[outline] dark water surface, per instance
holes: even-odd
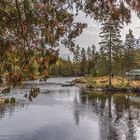
[[[31,102],[27,101],[23,98],[24,93],[29,91],[29,86],[26,86],[24,90],[16,90],[12,92],[18,93],[15,96],[19,98],[19,103],[14,106],[0,106],[0,140],[140,140],[140,97],[131,96],[119,94],[115,94],[111,96],[109,94],[95,93],[89,93],[77,87],[61,87],[61,83],[72,80],[71,78],[53,78],[48,80],[48,84],[37,85],[41,88],[41,94]]]

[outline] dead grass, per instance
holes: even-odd
[[[108,76],[105,76],[101,77],[86,77],[78,78],[76,82],[86,84],[89,86],[94,87],[104,87],[108,85]],[[112,78],[112,85],[115,87],[140,87],[140,81],[138,81],[134,80],[130,82],[130,86],[128,83],[128,79],[127,78],[123,78],[118,76],[114,76],[116,77]]]

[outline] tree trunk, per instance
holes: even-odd
[[[110,31],[110,37],[109,50],[109,89],[113,88],[112,87],[112,53],[111,40],[111,28]]]

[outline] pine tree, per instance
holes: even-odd
[[[69,56],[68,56],[67,60],[69,71],[69,76],[72,76],[73,72],[73,69],[71,60]]]
[[[109,14],[108,14],[102,24],[100,36],[102,39],[100,43],[99,43],[101,48],[100,49],[100,50],[102,57],[101,57],[104,62],[105,62],[106,67],[108,67],[108,71],[107,74],[109,74],[109,88],[113,87],[112,86],[112,59],[114,54],[116,50],[117,49],[118,49],[120,45],[119,44],[121,43],[120,36],[120,30],[122,26],[121,25],[119,21],[111,19]]]
[[[136,46],[137,50],[140,50],[140,38],[136,39]]]
[[[76,77],[78,74],[79,68],[79,64],[81,59],[80,54],[80,46],[78,44],[75,48],[74,52],[73,61],[75,65],[75,69]]]
[[[117,46],[114,50],[113,59],[113,65],[112,63],[113,67],[113,71],[115,74],[123,76],[124,72],[124,48],[123,44],[119,44],[119,45],[118,49]]]
[[[91,61],[92,57],[92,54],[91,49],[92,48],[88,47],[86,52],[87,58],[87,73],[90,74],[90,70],[92,67],[91,62],[92,64],[92,59]]]
[[[76,63],[80,62],[80,47],[81,46],[77,45],[74,51],[74,53],[73,62]]]
[[[96,70],[95,71],[96,67],[95,69],[96,65],[96,60],[97,62],[96,57],[97,59],[96,54],[96,49],[95,45],[91,45],[93,46],[87,48],[87,53],[86,51],[87,57],[87,70],[88,74],[93,74]]]
[[[80,69],[81,73],[80,71],[81,75],[85,75],[87,70],[87,63],[86,56],[86,52],[84,48],[82,48],[81,52],[81,56]]]
[[[90,60],[92,56],[91,49],[88,45],[88,47],[86,52],[87,58],[87,60]]]
[[[125,62],[124,63],[126,71],[130,72],[131,69],[136,65],[135,56],[135,51],[134,53],[136,45],[135,38],[133,34],[132,29],[131,31],[130,29],[128,34],[126,34],[126,37],[124,47],[124,52],[125,50],[124,54],[125,52],[124,56],[124,60]]]
[[[95,69],[96,61],[96,49],[95,45],[92,45],[91,49],[92,47],[91,54],[92,54],[91,61],[91,68],[92,74],[96,72],[96,67]]]

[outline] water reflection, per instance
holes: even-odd
[[[84,90],[77,87],[62,87],[58,84],[54,86],[50,84],[48,85],[42,84],[44,85],[40,85],[41,89],[41,93],[31,102],[23,102],[22,100],[14,106],[0,106],[0,140],[63,140],[140,140],[140,98],[126,94],[110,94],[90,92]],[[21,97],[21,94],[15,95]],[[61,82],[65,82],[64,78]],[[26,92],[25,88],[23,92]]]
[[[79,125],[80,121],[80,115],[79,117],[80,113],[80,109],[78,105],[79,105],[77,94],[76,94],[74,98],[74,114],[75,124],[78,125]]]
[[[86,105],[88,99],[88,105],[91,107],[92,104],[92,109],[94,113],[98,116],[99,120],[100,126],[101,139],[106,140],[139,140],[140,138],[140,133],[139,129],[140,125],[140,120],[139,116],[140,112],[140,102],[137,102],[131,101],[131,98],[140,98],[140,97],[136,97],[130,96],[127,94],[126,95],[122,94],[115,94],[95,93],[91,93],[87,94],[85,91],[81,91],[80,97],[82,105]]]
[[[4,117],[8,116],[9,120],[14,114],[14,112],[17,112],[23,109],[25,105],[24,103],[20,103],[20,104],[13,105],[15,104],[11,105],[1,105],[0,108],[0,120],[4,119]]]

